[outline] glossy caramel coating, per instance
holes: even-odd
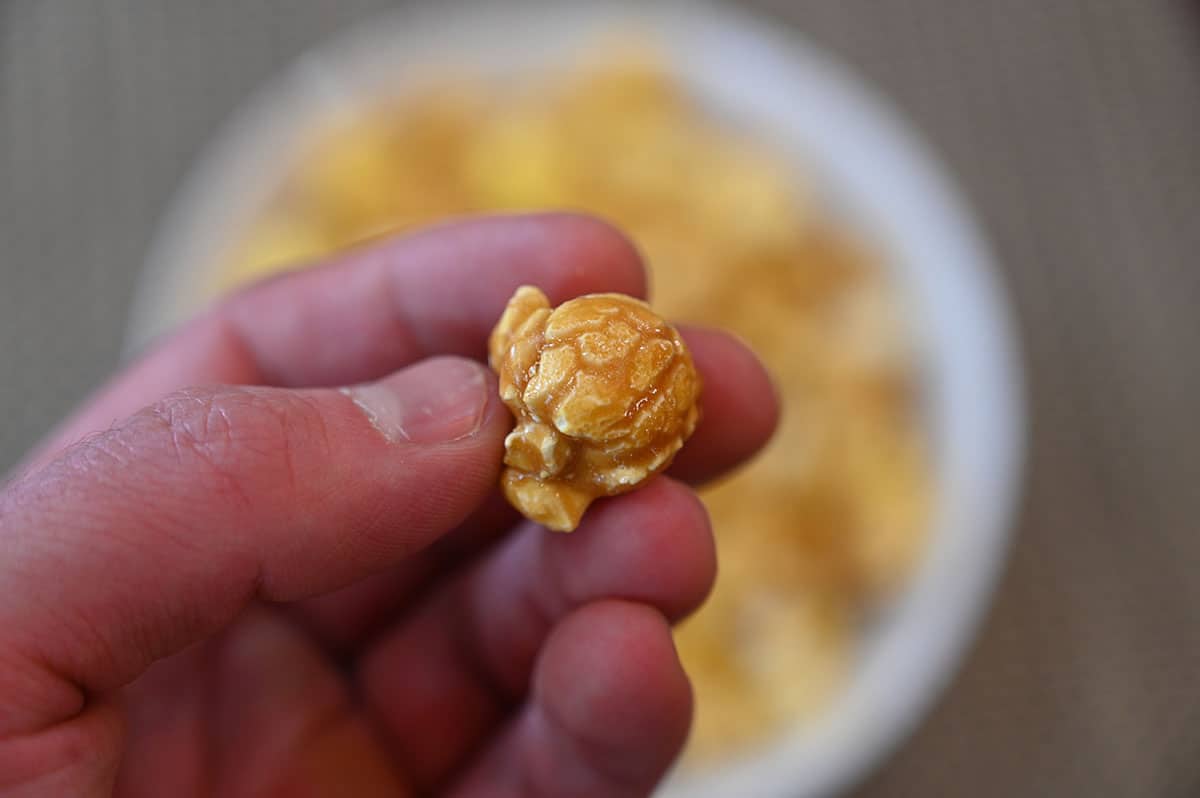
[[[696,404],[701,384],[688,350],[677,331],[642,302],[621,294],[597,294],[578,297],[553,309],[539,289],[523,285],[510,300],[489,341],[490,363],[499,376],[501,398],[516,417],[516,426],[506,439],[502,488],[509,501],[527,517],[556,531],[572,531],[593,499],[628,492],[667,467],[694,429],[700,413]]]

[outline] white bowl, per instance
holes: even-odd
[[[1024,435],[1021,381],[1012,328],[990,256],[966,206],[936,159],[890,105],[849,70],[792,31],[716,5],[692,3],[638,5],[608,2],[600,4],[470,4],[393,12],[350,30],[302,59],[257,95],[225,128],[170,206],[150,254],[128,334],[131,349],[195,310],[198,295],[240,230],[276,187],[304,133],[333,113],[395,91],[432,66],[481,67],[501,74],[553,65],[598,31],[632,25],[657,39],[696,97],[768,140],[814,175],[825,204],[883,251],[916,321],[922,360],[926,421],[936,461],[937,502],[927,553],[908,585],[864,635],[849,685],[824,715],[737,761],[698,776],[678,772],[662,789],[667,796],[826,796],[860,780],[907,736],[950,680],[981,621],[1002,567],[1017,497]]]

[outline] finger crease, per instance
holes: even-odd
[[[596,739],[571,726],[547,702],[539,701],[532,705],[532,711],[540,712],[547,725],[558,732],[555,736],[574,753],[580,761],[609,785],[617,788],[617,794],[633,794],[637,788],[644,786],[643,780],[639,775],[620,768],[618,764],[628,761],[628,757],[620,745]]]
[[[515,700],[512,692],[505,687],[495,671],[489,664],[487,655],[482,642],[483,638],[477,622],[477,614],[472,611],[469,593],[465,588],[452,591],[449,599],[450,603],[452,641],[465,666],[506,714],[512,709]]]

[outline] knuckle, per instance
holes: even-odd
[[[154,429],[149,438],[157,442],[153,447],[172,465],[191,474],[199,472],[230,492],[247,500],[255,488],[265,482],[295,484],[302,466],[296,456],[297,443],[326,448],[328,440],[320,412],[313,402],[302,396],[247,388],[189,389],[171,394],[148,408],[132,426],[132,441],[124,448],[133,448],[144,444],[143,424]]]

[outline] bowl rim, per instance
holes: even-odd
[[[501,5],[462,0],[428,8],[398,8],[370,17],[319,44],[251,95],[212,139],[169,202],[150,247],[132,307],[125,348],[128,356],[194,310],[202,276],[220,261],[218,253],[281,177],[292,150],[279,144],[303,124],[378,91],[379,76],[430,63],[435,44],[455,56],[487,57],[484,42],[497,39],[500,63],[526,44],[518,58],[543,63],[556,46],[554,34],[635,25],[666,36],[672,57],[705,49],[705,65],[688,64],[708,76],[681,75],[693,87],[782,131],[784,148],[802,164],[810,163],[801,151],[837,147],[843,190],[870,206],[872,192],[890,196],[887,215],[863,225],[905,258],[942,255],[954,268],[910,264],[898,280],[927,317],[922,336],[946,402],[936,408],[944,445],[951,448],[950,475],[940,473],[938,523],[921,564],[882,622],[882,637],[827,717],[734,764],[697,775],[678,773],[662,791],[667,796],[713,796],[733,794],[818,796],[833,794],[862,780],[908,736],[945,690],[978,633],[1003,571],[1020,497],[1027,428],[1023,375],[1015,327],[998,270],[966,201],[942,164],[903,115],[856,72],[795,30],[748,11],[709,1],[639,4],[631,0],[549,6],[529,0]],[[828,120],[775,104],[795,96],[832,115]],[[491,36],[496,26],[509,24],[516,39]],[[854,690],[866,678],[871,690]]]

